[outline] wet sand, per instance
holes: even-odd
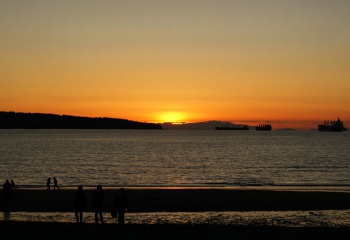
[[[297,191],[281,190],[275,191],[254,189],[236,190],[221,188],[223,189],[212,189],[208,188],[192,189],[140,188],[125,188],[129,199],[128,211],[133,213],[144,212],[192,212],[215,211],[280,211],[339,210],[350,209],[350,192],[315,191]],[[18,189],[13,192],[11,203],[4,203],[3,190],[0,194],[0,211],[4,212],[7,211],[15,212],[19,211],[32,212],[72,212],[73,201],[76,190],[63,188],[62,190],[49,191],[41,189]],[[113,206],[113,200],[118,189],[104,189],[106,200],[104,206],[105,211],[110,211]],[[85,211],[92,212],[90,204],[92,189],[85,190],[89,202]]]

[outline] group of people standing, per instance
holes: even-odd
[[[120,188],[114,199],[114,208],[111,212],[112,218],[118,218],[118,224],[124,224],[125,215],[124,215],[127,210],[127,206],[128,200],[124,189]],[[95,215],[95,223],[100,223],[98,222],[104,223],[102,211],[103,207],[103,203],[105,199],[105,195],[101,185],[98,185],[96,189],[92,192],[91,197],[92,200],[91,205]],[[75,215],[77,223],[82,223],[83,218],[83,214],[85,207],[87,204],[87,197],[83,190],[83,186],[79,186],[77,191],[75,195],[74,203]]]
[[[111,214],[113,218],[117,218],[119,224],[124,224],[125,214],[127,208],[128,200],[124,188],[120,188],[115,197],[114,198],[114,209],[112,209]],[[105,200],[105,195],[101,185],[98,185],[96,189],[92,192],[91,197],[91,206],[94,212],[95,216],[95,223],[100,223],[98,222],[104,223],[102,211],[103,209],[103,203]],[[81,224],[83,221],[83,213],[88,202],[87,197],[84,191],[82,186],[79,186],[77,191],[75,195],[73,207],[75,212],[76,222]],[[5,196],[5,201],[11,201],[11,196],[12,190],[17,188],[13,180],[9,181],[7,179],[3,185]],[[54,185],[53,188],[55,191],[56,187],[59,191],[61,189],[58,185],[57,180],[54,176],[53,181]],[[51,178],[47,178],[47,190],[51,190]]]

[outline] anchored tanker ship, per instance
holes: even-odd
[[[338,120],[336,121],[324,121],[324,124],[322,124],[318,125],[319,132],[320,131],[334,131],[339,132],[348,130],[344,127],[343,121],[342,123],[338,116]]]
[[[271,124],[258,124],[260,125],[256,126],[256,131],[271,131],[272,129],[272,128]]]
[[[248,126],[246,125],[241,126],[239,125],[232,125],[234,126],[230,126],[224,127],[225,126],[217,127],[216,126],[215,130],[249,130]]]

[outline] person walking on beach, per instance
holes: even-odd
[[[7,201],[11,201],[11,185],[9,181],[10,180],[6,180],[4,184],[3,185],[4,194],[5,198],[5,202]]]
[[[56,177],[52,178],[54,179],[54,191],[57,187],[58,190],[60,190],[60,187],[58,187],[58,183]]]
[[[127,205],[128,201],[124,188],[120,188],[120,189],[116,195],[114,199],[114,201],[116,209],[118,216],[118,224],[124,224],[125,220],[125,213],[127,210]]]
[[[12,190],[17,189],[17,187],[14,182],[15,181],[11,180],[11,188]]]
[[[83,191],[83,187],[79,185],[78,190],[75,195],[73,207],[74,207],[76,220],[77,223],[82,223],[83,216],[83,212],[86,204],[87,204],[87,199],[86,195]]]
[[[105,196],[101,185],[98,185],[96,189],[92,192],[92,207],[95,213],[95,222],[98,223],[98,216],[99,214],[100,218],[101,223],[104,223],[103,218],[102,210],[103,206],[103,201],[105,200]]]
[[[50,190],[51,179],[50,176],[47,180],[47,190]]]

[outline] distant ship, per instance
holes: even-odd
[[[319,132],[320,131],[332,131],[339,132],[348,130],[344,127],[344,126],[340,119],[339,120],[339,116],[337,121],[324,121],[324,124],[322,124],[318,125]]]
[[[223,127],[225,126],[217,127],[216,126],[215,130],[249,130],[248,126],[247,125],[243,125],[242,127],[239,125],[232,125],[234,126],[229,127],[231,126]]]
[[[271,131],[272,129],[272,128],[271,124],[258,124],[260,125],[256,126],[256,131]]]

